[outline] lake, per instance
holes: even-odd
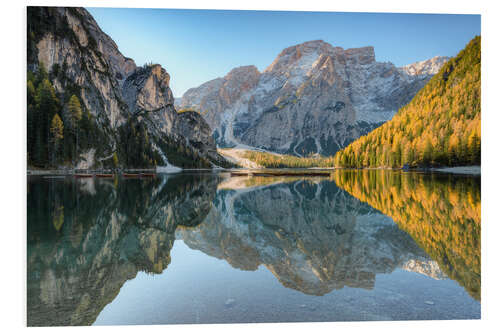
[[[227,173],[205,172],[187,172],[148,179],[105,179],[62,177],[29,177],[27,184],[27,312],[29,326],[219,323],[469,319],[481,318],[481,198],[480,177],[393,171],[359,171],[337,170],[328,177],[232,177]]]

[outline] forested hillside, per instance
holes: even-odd
[[[51,77],[58,76],[61,71],[56,65],[50,73],[45,70],[45,66],[41,63],[36,72],[28,71],[27,76],[27,149],[28,165],[39,167],[53,166],[67,163],[73,165],[73,161],[77,160],[77,154],[93,146],[99,146],[99,142],[103,141],[103,134],[96,124],[93,115],[80,104],[79,90],[68,88],[64,94],[57,94],[52,83]]]
[[[359,168],[366,167],[441,166],[480,165],[481,155],[481,40],[477,35],[460,53],[445,64],[439,72],[417,94],[408,105],[400,109],[393,119],[366,135],[361,137],[335,155],[335,165],[340,167]]]
[[[27,154],[29,167],[46,168],[62,166],[75,167],[82,154],[91,149],[95,149],[94,155],[101,156],[106,154],[107,142],[110,135],[116,137],[118,142],[114,152],[108,153],[108,157],[97,161],[93,167],[115,167],[122,165],[129,167],[152,167],[163,164],[161,155],[150,143],[147,126],[136,117],[130,116],[124,124],[118,128],[117,133],[110,132],[106,133],[96,121],[90,111],[81,103],[80,88],[74,85],[68,85],[62,93],[57,93],[54,87],[55,77],[64,80],[64,70],[55,65],[48,74],[43,63],[38,67],[36,72],[28,71],[27,76],[27,116]],[[179,166],[210,167],[210,162],[188,146],[183,145],[165,135],[158,143],[167,154],[172,162]]]

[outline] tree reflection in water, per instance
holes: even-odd
[[[338,185],[353,196],[366,203],[392,218],[402,230],[406,231],[432,258],[438,262],[441,269],[451,278],[459,282],[476,300],[480,300],[481,281],[481,196],[480,177],[471,177],[437,174],[408,173],[374,170],[354,171],[340,170],[335,173],[335,180]]]

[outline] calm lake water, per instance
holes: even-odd
[[[220,173],[186,173],[160,176],[153,179],[89,179],[28,177],[27,313],[29,326],[216,323],[455,319],[479,319],[481,315],[480,235],[481,231],[480,177],[383,171],[336,171],[328,178],[258,177],[233,177]]]

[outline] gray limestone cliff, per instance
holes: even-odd
[[[388,62],[376,62],[373,46],[345,50],[317,39],[284,49],[269,67],[260,73],[255,66],[246,66],[233,69],[224,78],[218,78],[188,90],[179,102],[180,108],[199,110],[213,130],[218,145],[222,147],[249,146],[302,156],[316,153],[331,155],[354,140],[388,120],[420,90],[447,58],[441,57],[399,68]]]
[[[44,66],[58,97],[64,104],[70,95],[75,95],[80,99],[83,111],[90,113],[95,122],[94,128],[100,138],[98,146],[84,149],[79,147],[77,163],[82,168],[111,166],[114,152],[118,155],[120,163],[123,167],[166,165],[177,162],[179,166],[197,166],[210,167],[228,164],[216,151],[216,146],[208,126],[202,117],[181,115],[175,109],[173,96],[169,86],[170,76],[160,65],[146,65],[138,68],[133,60],[122,55],[113,40],[101,30],[90,14],[84,8],[44,7],[28,7],[28,70],[36,71],[40,65]],[[133,143],[138,135],[142,145]]]

